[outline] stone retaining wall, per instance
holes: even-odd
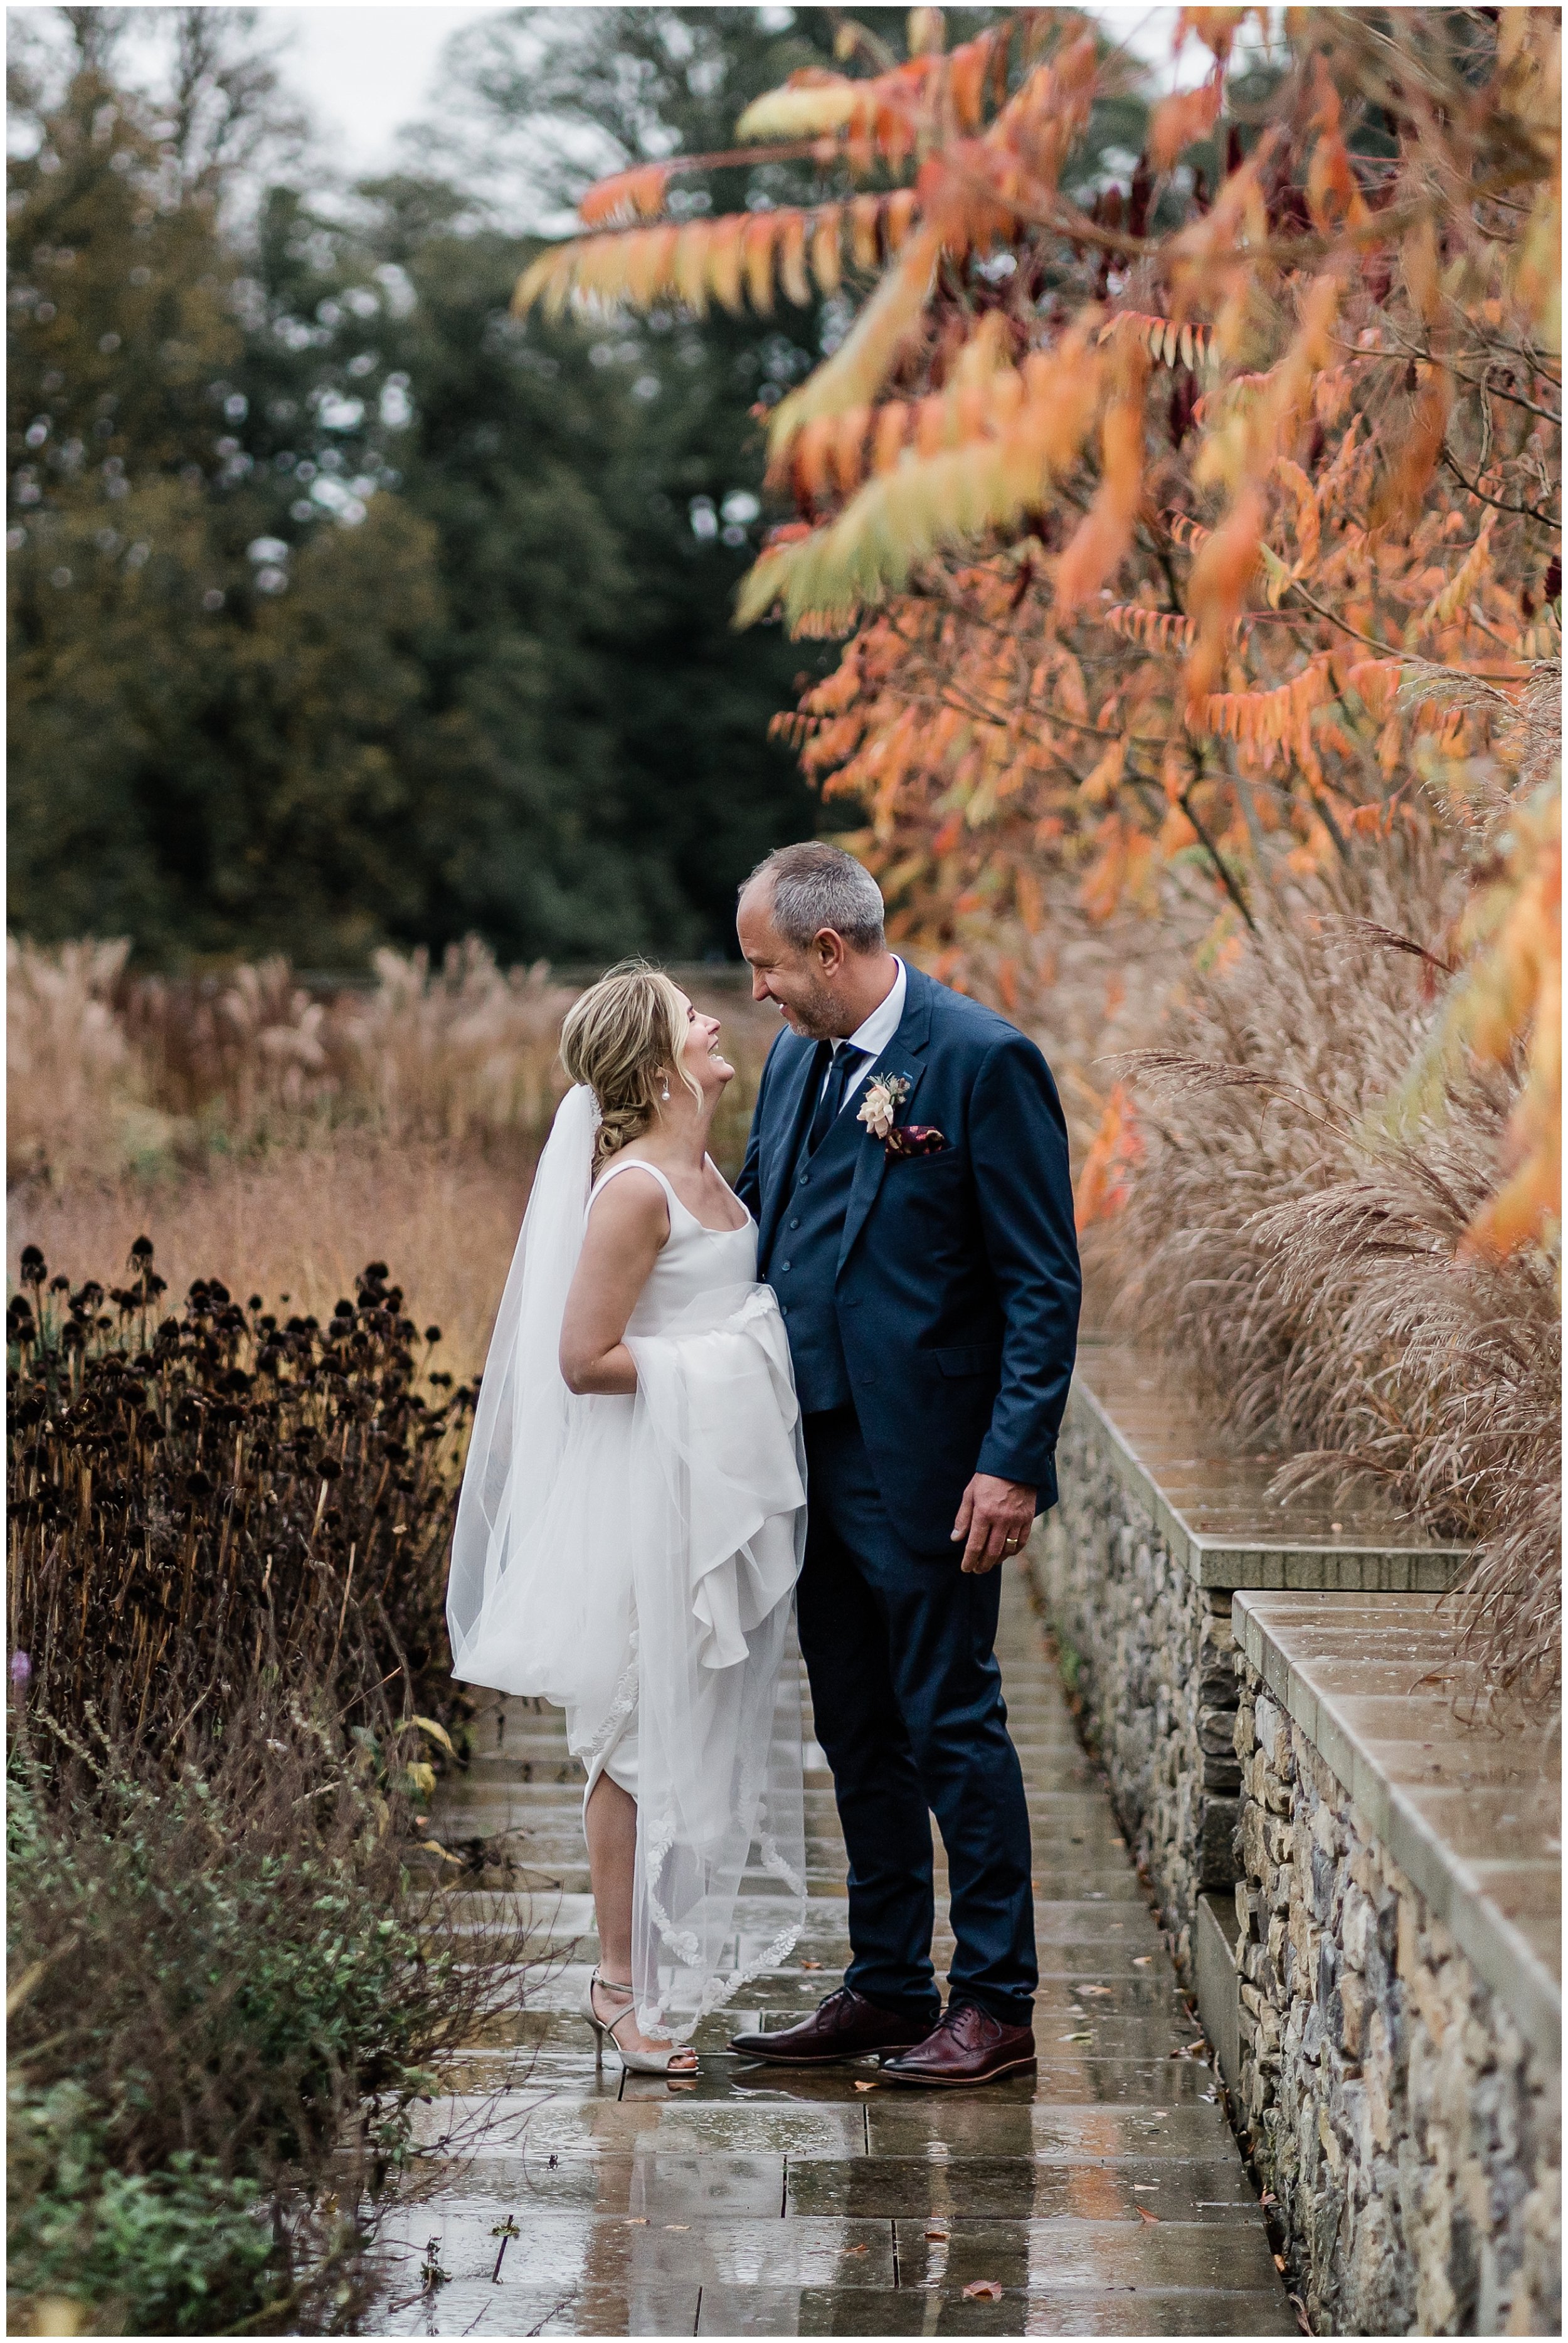
[[[1191,1976],[1197,1897],[1203,1888],[1228,1888],[1237,1874],[1233,1847],[1241,1776],[1233,1745],[1237,1700],[1229,1592],[1198,1586],[1143,1504],[1118,1473],[1096,1427],[1082,1411],[1072,1411],[1064,1425],[1058,1458],[1060,1501],[1034,1543],[1031,1560],[1039,1594],[1062,1651],[1070,1688],[1081,1695],[1109,1777],[1119,1818],[1153,1886],[1184,1977]]]
[[[1229,1890],[1238,1873],[1233,1845],[1241,1780],[1232,1740],[1238,1691],[1232,1661],[1232,1589],[1296,1589],[1324,1594],[1445,1586],[1455,1557],[1386,1515],[1293,1503],[1286,1510],[1268,1492],[1279,1459],[1227,1453],[1172,1385],[1170,1366],[1125,1344],[1084,1341],[1058,1447],[1059,1504],[1046,1518],[1029,1552],[1035,1586],[1105,1764],[1119,1815],[1152,1886],[1186,1981],[1196,1982],[1195,1938],[1201,1894]]]
[[[1030,1544],[1029,1566],[1123,1824],[1212,2042],[1236,2127],[1265,2189],[1292,2288],[1315,2332],[1560,2332],[1560,1991],[1555,1928],[1561,1889],[1559,1787],[1544,1735],[1464,1734],[1451,1634],[1437,1607],[1462,1557],[1374,1508],[1283,1506],[1269,1492],[1278,1460],[1228,1453],[1172,1389],[1169,1367],[1120,1345],[1086,1345],[1058,1449],[1060,1502]]]
[[[1266,2185],[1278,2197],[1292,2289],[1302,2298],[1315,2332],[1557,2334],[1561,2329],[1560,2081],[1360,1815],[1347,1791],[1241,1651],[1234,1745],[1244,1791],[1241,1822],[1240,2079],[1232,2111]]]

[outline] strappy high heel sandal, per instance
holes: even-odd
[[[672,2061],[691,2055],[689,2045],[674,2044],[659,2051],[628,2049],[621,2045],[615,2029],[633,2014],[635,2004],[631,2001],[612,2021],[600,2018],[594,2003],[594,1986],[602,1985],[609,1991],[631,1995],[632,1986],[603,1978],[597,1966],[589,1979],[581,2011],[594,2031],[596,2041],[596,2064],[602,2064],[606,2038],[613,2045],[627,2073],[680,2077],[697,2074],[697,2066],[673,2066]]]

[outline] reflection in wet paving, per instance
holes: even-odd
[[[447,1798],[436,1828],[447,1845],[484,1842],[483,1885],[451,1898],[458,1926],[482,1931],[524,1896],[551,1953],[517,2014],[452,2059],[445,2095],[419,2110],[422,2174],[385,2226],[367,2331],[380,2334],[1287,2334],[1294,2331],[1262,2224],[1187,2010],[1098,1778],[1078,1744],[1020,1580],[1009,1578],[999,1650],[1031,1805],[1041,1981],[1035,2018],[1039,2072],[981,2089],[927,2095],[879,2084],[875,2062],[806,2073],[735,2059],[726,2044],[741,2026],[787,2024],[835,1986],[846,1958],[843,1852],[827,1775],[808,1774],[812,1904],[795,1955],[699,2028],[700,2074],[677,2085],[598,2068],[578,2008],[595,1949],[580,1834],[580,1784],[552,1711],[500,1700],[480,1719],[480,1760]],[[743,1896],[737,1923],[743,1938],[772,1933],[764,1880]]]
[[[1245,2174],[1234,2156],[1224,2163],[1152,2158],[1101,2164],[1073,2161],[1031,2163],[1021,2157],[907,2157],[875,2155],[839,2163],[828,2159],[801,2160],[788,2170],[786,2210],[791,2216],[833,2212],[849,2216],[1026,2222],[1064,2219],[1131,2219],[1142,2209],[1165,2221],[1204,2221],[1251,2207],[1254,2200]]]

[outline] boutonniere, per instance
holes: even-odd
[[[935,1126],[897,1125],[895,1118],[899,1108],[909,1096],[912,1086],[908,1078],[892,1072],[873,1074],[857,1116],[870,1135],[881,1141],[890,1159],[934,1153],[946,1147],[945,1136]]]
[[[894,1126],[897,1109],[910,1094],[911,1086],[908,1078],[890,1072],[882,1072],[872,1075],[857,1116],[871,1135],[886,1141]]]

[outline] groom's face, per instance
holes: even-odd
[[[837,978],[845,954],[842,940],[828,930],[805,947],[789,945],[779,937],[773,922],[769,898],[750,893],[741,898],[736,924],[742,952],[751,970],[754,1001],[774,1001],[790,1030],[812,1040],[837,1038],[855,1029],[856,1018],[846,1024]]]

